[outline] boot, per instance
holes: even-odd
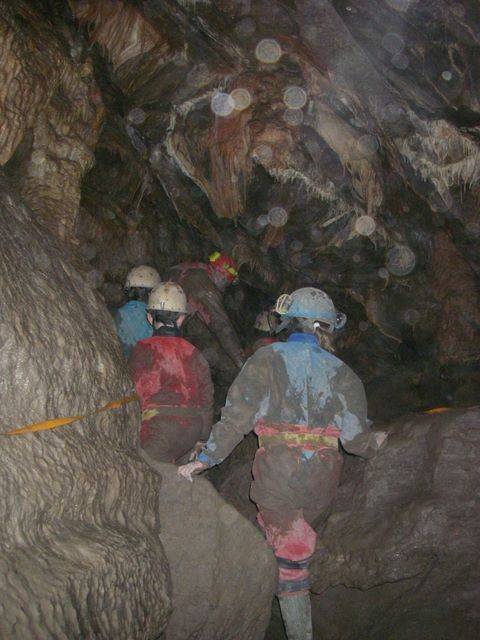
[[[310,597],[309,593],[299,593],[301,594],[279,597],[279,602],[282,616],[288,640],[312,640],[313,636]]]

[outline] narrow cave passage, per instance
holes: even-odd
[[[2,79],[0,91],[0,261],[1,471],[2,505],[0,638],[283,640],[289,615],[273,596],[283,586],[309,589],[314,635],[301,627],[291,638],[394,640],[480,638],[478,537],[479,527],[480,256],[480,6],[469,0],[0,0]],[[176,473],[195,445],[208,470],[190,484]],[[323,290],[320,317],[296,311],[295,291]],[[282,482],[303,499],[281,522],[272,517]],[[286,430],[293,461],[279,455],[270,478],[269,447]],[[224,425],[238,430],[205,444],[231,388]],[[304,526],[294,543],[311,545],[296,556],[281,535]],[[322,336],[323,360],[313,361],[306,336]],[[355,441],[359,423],[387,440]],[[277,472],[306,463],[308,478]],[[125,308],[134,309],[143,334],[134,333]],[[254,457],[258,476],[255,503],[250,496]],[[323,455],[330,473],[311,470]]]

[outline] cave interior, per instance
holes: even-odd
[[[337,355],[354,369],[365,385],[370,417],[376,425],[391,424],[405,440],[398,455],[428,465],[407,452],[405,429],[420,415],[461,431],[470,407],[478,403],[480,346],[480,4],[471,0],[3,0],[0,20],[3,82],[0,88],[1,190],[21,204],[100,306],[111,313],[124,302],[123,283],[130,268],[147,263],[162,273],[181,262],[202,261],[217,249],[232,255],[239,266],[240,282],[227,290],[223,301],[244,349],[254,340],[254,318],[282,294],[307,285],[324,289],[347,316],[348,322],[337,341]],[[420,592],[428,576],[446,575],[455,564],[453,551],[441,573],[438,552],[420,554],[418,545],[401,567],[375,581],[371,565],[340,576],[320,557],[316,593],[322,638],[479,638],[479,620],[470,609],[478,594],[478,557],[467,589],[458,577],[446,590],[461,593],[447,623],[432,604],[444,587],[432,578],[429,596]],[[247,440],[222,472],[212,472],[211,481],[248,519],[253,505],[240,498],[253,445]],[[350,460],[351,476],[339,498],[339,518],[326,525],[326,540],[341,536],[355,548],[354,535],[342,522],[354,484],[381,482],[388,462],[367,473],[360,463]],[[46,628],[38,637],[114,638],[102,627],[65,636]],[[46,393],[43,416],[69,415],[65,403]],[[478,497],[469,516],[468,552],[480,519]],[[284,638],[277,609],[265,638]],[[333,611],[351,607],[357,613],[345,616],[344,628],[335,622]],[[428,603],[417,620],[414,614],[416,589]],[[208,638],[183,629],[165,638]],[[356,521],[359,531],[382,527],[378,511],[372,525]],[[402,602],[403,616],[417,622],[403,625],[400,613],[392,614],[393,602]],[[154,638],[154,626],[149,630],[114,637]],[[41,288],[32,293],[30,309],[48,294]],[[262,630],[245,630],[242,638],[262,638]],[[423,440],[424,421],[410,440]],[[448,455],[464,460],[469,456],[453,448]],[[42,258],[32,256],[34,268],[42,270]],[[472,481],[473,461],[462,482]],[[400,574],[408,584],[395,592]],[[417,483],[408,496],[423,495]],[[380,609],[391,612],[378,623]],[[402,468],[394,455],[388,464]],[[463,446],[474,451],[467,435]],[[451,493],[451,503],[464,499]],[[395,505],[407,503],[404,493]],[[448,525],[436,522],[439,533]]]

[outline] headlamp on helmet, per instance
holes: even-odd
[[[330,297],[322,290],[311,287],[307,287],[297,290],[290,294],[284,294],[279,297],[274,310],[284,319],[277,331],[277,332],[286,327],[292,318],[299,318],[313,320],[319,329],[331,333],[339,330],[345,326],[347,320],[346,315],[337,311]]]

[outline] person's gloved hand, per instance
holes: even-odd
[[[192,475],[196,475],[207,468],[207,465],[197,460],[197,461],[190,462],[184,465],[179,466],[177,470],[177,474],[185,478],[191,482],[193,481]]]
[[[374,433],[378,448],[380,448],[382,445],[386,440],[388,436],[389,435],[385,432],[381,431]]]

